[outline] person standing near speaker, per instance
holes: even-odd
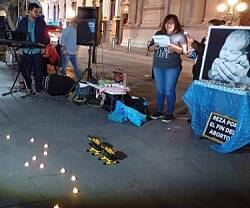
[[[76,38],[77,34],[76,23],[76,19],[74,18],[67,20],[67,25],[65,29],[63,30],[61,38],[61,43],[62,49],[61,47],[62,59],[62,64],[61,73],[62,75],[66,75],[67,65],[68,67],[68,62],[70,61],[73,67],[77,79],[81,79],[81,72],[78,67],[77,60],[77,51]]]
[[[28,6],[28,14],[26,17],[22,18],[17,27],[16,32],[23,32],[28,34],[28,41],[30,42],[40,44],[38,43],[46,44],[46,42],[48,35],[46,28],[46,24],[42,17],[39,14],[41,7],[36,3],[30,3]],[[41,48],[32,47],[23,48],[23,54],[21,57],[21,62],[25,62],[25,67],[22,68],[22,73],[25,79],[29,92],[32,93],[32,80],[31,76],[33,70],[35,81],[35,87],[36,93],[41,93],[42,91],[43,66],[43,62],[41,52]]]

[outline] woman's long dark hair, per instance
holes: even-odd
[[[175,27],[173,33],[178,33],[182,31],[183,31],[182,28],[182,27],[179,21],[177,16],[173,14],[171,14],[167,15],[164,19],[164,20],[162,24],[161,30],[164,34],[168,34],[167,33],[165,26],[166,22],[170,21],[168,20],[173,20],[173,21],[175,25]]]

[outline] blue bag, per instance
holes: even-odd
[[[132,123],[137,126],[141,126],[146,120],[146,118],[147,116],[141,113],[134,109],[127,106],[123,103],[120,101],[116,101],[116,107],[114,111],[115,112],[110,113],[108,118],[111,120],[119,122],[120,121],[123,119],[123,121],[128,120]]]

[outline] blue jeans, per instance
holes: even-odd
[[[162,112],[163,112],[164,106],[165,98],[167,98],[167,112],[165,113],[171,114],[174,112],[174,108],[176,99],[176,91],[175,93],[176,85],[177,81],[180,74],[180,67],[164,69],[154,67],[154,74],[156,86],[157,94],[157,111]]]
[[[79,69],[78,68],[77,63],[77,59],[76,55],[62,54],[62,67],[61,71],[62,75],[66,75],[67,65],[68,67],[68,62],[70,61],[73,67],[75,74],[78,80],[79,79],[81,78],[81,73]]]

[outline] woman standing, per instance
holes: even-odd
[[[170,14],[164,18],[163,24],[161,30],[156,32],[155,36],[160,35],[165,35],[170,39],[170,44],[164,46],[160,46],[153,38],[149,45],[148,50],[152,52],[154,51],[153,66],[153,70],[155,79],[157,95],[156,104],[157,102],[156,111],[150,118],[155,119],[162,118],[162,122],[171,122],[174,118],[173,114],[176,98],[176,92],[175,92],[177,80],[178,80],[182,66],[181,67],[181,62],[180,54],[187,54],[187,43],[186,38],[183,32],[182,28],[176,15]],[[167,106],[165,114],[164,112],[164,107],[165,97],[167,100]]]

